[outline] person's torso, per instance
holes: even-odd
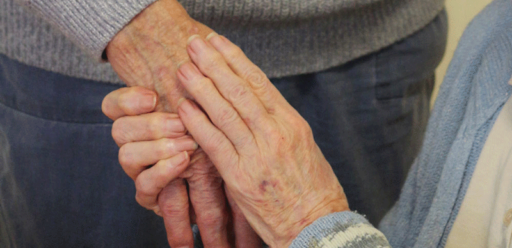
[[[206,24],[219,33],[226,36],[240,46],[252,61],[261,67],[269,77],[278,77],[319,71],[335,66],[380,49],[408,36],[429,23],[443,8],[444,0],[414,0],[386,1],[382,0],[304,1],[287,0],[271,1],[248,0],[238,1],[210,0],[185,0],[180,1],[193,18]],[[88,58],[75,46],[54,28],[35,14],[24,9],[14,0],[0,0],[0,52],[23,63],[67,75],[81,78],[121,83],[109,65],[99,64]]]

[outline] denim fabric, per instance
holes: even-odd
[[[118,148],[110,136],[111,122],[101,113],[100,106],[103,97],[118,86],[64,76],[21,64],[0,54],[0,247],[167,247],[165,230],[159,217],[137,205],[133,183],[123,172],[117,160]],[[376,223],[396,199],[410,164],[419,148],[429,111],[429,101],[434,79],[434,71],[444,51],[446,32],[446,17],[444,11],[435,21],[411,37],[379,52],[327,71],[272,80],[294,107],[309,121],[319,145],[336,172],[348,196],[351,208],[367,215],[372,222]]]
[[[431,24],[412,36],[385,49],[339,67],[317,73],[279,79],[272,81],[290,103],[310,124],[316,141],[332,167],[345,191],[351,209],[365,215],[373,224],[377,224],[398,198],[409,169],[421,146],[429,115],[430,98],[434,83],[434,72],[444,53],[447,28],[446,12],[442,12]]]
[[[118,148],[111,137],[111,122],[102,114],[100,109],[102,98],[118,87],[101,83],[71,78],[20,64],[0,54],[0,137],[3,137],[0,148],[1,184],[2,221],[6,234],[0,237],[0,247],[168,247],[165,231],[161,218],[139,206],[134,199],[135,192],[133,181],[125,175],[117,161]],[[1,244],[8,241],[11,245]]]

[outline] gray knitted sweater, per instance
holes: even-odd
[[[444,0],[180,0],[192,17],[231,39],[243,49],[251,59],[265,71],[269,77],[278,77],[318,71],[338,65],[378,50],[408,36],[430,22],[443,8]],[[0,0],[0,53],[26,64],[66,75],[112,83],[122,83],[108,64],[99,62],[101,53],[113,36],[136,15],[155,0]]]

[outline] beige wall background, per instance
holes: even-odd
[[[435,100],[440,85],[446,73],[447,68],[463,32],[470,21],[488,4],[493,0],[446,0],[446,7],[448,15],[448,41],[445,56],[436,71],[436,84],[433,95],[433,100]]]

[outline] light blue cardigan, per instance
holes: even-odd
[[[388,247],[386,246],[410,248],[444,247],[449,233],[457,215],[468,187],[479,156],[488,135],[500,111],[512,92],[512,86],[507,84],[512,75],[512,0],[495,0],[472,21],[462,37],[441,88],[427,130],[423,147],[408,176],[399,200],[381,223],[380,228],[389,242],[360,215],[352,212],[335,213],[318,220],[302,231],[290,247],[326,247],[323,241],[330,241],[337,247]]]

